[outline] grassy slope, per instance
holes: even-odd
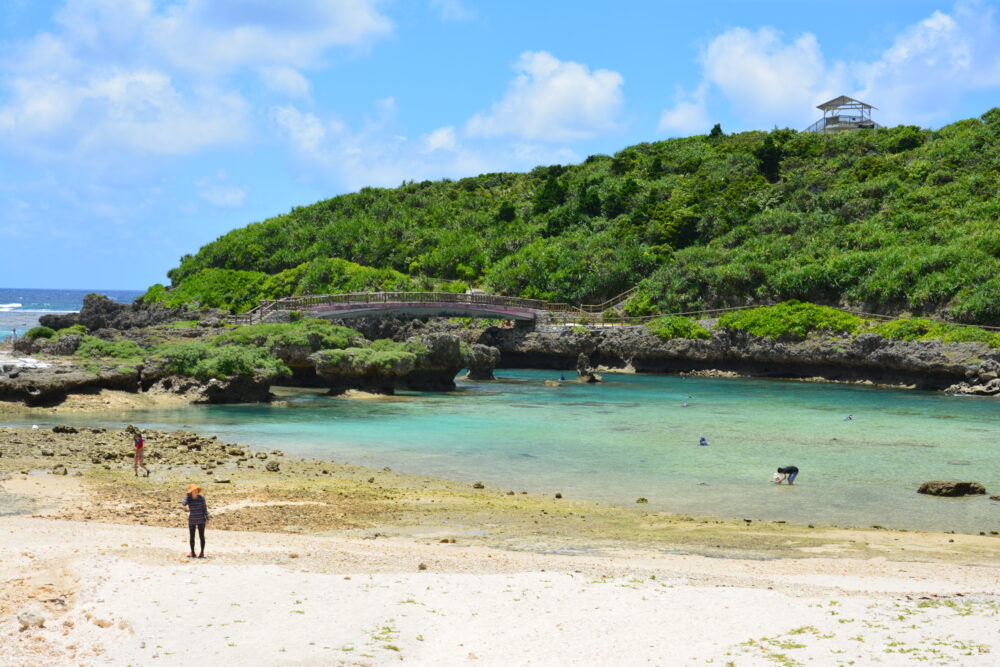
[[[490,174],[453,181],[407,183],[396,189],[367,188],[235,230],[187,257],[169,274],[176,287],[209,283],[205,269],[258,271],[238,303],[221,303],[242,311],[255,297],[302,293],[295,276],[305,276],[304,261],[315,267],[333,257],[400,273],[380,274],[381,282],[421,286],[424,275],[475,282],[498,292],[573,302],[595,302],[641,282],[641,289],[628,308],[634,314],[793,299],[852,305],[883,312],[938,313],[966,323],[1000,324],[1000,218],[1000,108],[976,118],[931,131],[908,126],[828,137],[786,130],[744,133],[716,138],[701,136],[636,145],[612,156],[593,156],[580,165],[539,167],[526,174]],[[313,269],[310,288],[326,285]],[[289,269],[282,281],[267,279]]]

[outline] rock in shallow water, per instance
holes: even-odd
[[[981,483],[975,482],[951,481],[930,481],[922,483],[917,493],[939,496],[952,497],[970,495],[982,495],[986,494],[986,489]]]

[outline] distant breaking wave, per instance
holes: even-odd
[[[0,311],[10,311],[16,308],[19,308],[23,305],[20,303],[9,303],[5,304],[0,304]]]

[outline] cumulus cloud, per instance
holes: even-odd
[[[206,201],[216,206],[225,208],[238,207],[242,205],[248,192],[247,188],[229,183],[227,172],[220,170],[214,176],[198,180],[194,183],[200,197]]]
[[[891,45],[875,62],[859,64],[857,95],[869,98],[882,110],[882,117],[889,123],[931,123],[947,116],[958,104],[963,94],[974,91],[1000,88],[1000,37],[994,9],[979,2],[961,2],[949,13],[937,12],[898,34]]]
[[[275,122],[290,140],[293,147],[298,151],[304,153],[318,153],[327,133],[325,127],[318,117],[309,113],[302,112],[293,106],[284,106],[274,110]]]
[[[290,105],[275,109],[273,116],[275,123],[299,158],[310,178],[352,189],[368,186],[394,187],[406,180],[453,178],[495,171],[521,170],[548,163],[577,161],[580,157],[567,148],[528,142],[499,143],[472,141],[461,137],[453,126],[445,126],[412,140],[397,131],[396,105],[392,97],[374,102],[374,114],[354,129],[335,118],[325,119]]]
[[[57,17],[65,37],[93,59],[106,54],[119,59],[124,52],[139,55],[191,72],[219,75],[246,67],[281,66],[306,67],[319,65],[327,49],[340,46],[365,46],[391,31],[391,22],[377,10],[372,0],[296,0],[293,8],[265,0],[176,0],[159,8],[150,0],[70,0]]]
[[[466,123],[465,132],[470,137],[514,137],[532,141],[565,142],[589,139],[601,133],[615,129],[617,116],[623,106],[623,78],[619,73],[604,69],[592,71],[585,65],[569,61],[561,61],[545,51],[522,53],[515,67],[518,73],[501,100],[495,103],[488,113],[477,113]]]
[[[705,132],[710,122],[708,111],[706,105],[707,85],[703,84],[692,94],[687,96],[682,90],[678,90],[678,101],[674,107],[664,110],[661,115],[658,126],[658,132],[674,135],[685,135]]]
[[[901,31],[886,50],[870,61],[827,60],[816,37],[810,33],[789,37],[769,27],[753,31],[745,28],[732,28],[713,38],[699,56],[703,78],[696,92],[679,100],[676,106],[663,112],[659,131],[683,130],[687,120],[697,117],[710,90],[726,100],[740,119],[756,126],[788,125],[802,128],[819,115],[814,106],[844,93],[880,107],[879,121],[885,124],[905,123],[928,124],[952,114],[964,93],[1000,86],[1000,53],[995,46],[999,41],[994,9],[975,0],[956,4],[951,12],[934,11],[929,17]]]
[[[0,61],[0,143],[39,159],[61,159],[91,151],[94,156],[113,148],[149,154],[184,154],[244,140],[251,134],[250,106],[230,78],[245,71],[257,72],[267,89],[295,98],[308,98],[310,86],[300,69],[322,66],[325,52],[334,47],[363,47],[389,32],[392,24],[377,10],[375,0],[297,0],[294,11],[266,0],[176,0],[161,5],[150,0],[68,0],[56,16],[54,31],[40,33],[25,42],[9,45],[7,57]]]
[[[436,129],[422,138],[424,153],[432,153],[436,151],[446,151],[453,152],[458,149],[458,141],[454,126],[448,126]]]
[[[207,86],[184,92],[180,91],[169,76],[159,71],[109,69],[93,72],[79,80],[55,76],[43,78],[17,77],[8,84],[8,104],[0,108],[0,136],[17,143],[24,152],[37,158],[50,159],[83,155],[110,149],[124,149],[144,153],[173,155],[193,152],[209,146],[241,141],[247,134],[247,104],[240,95]]]

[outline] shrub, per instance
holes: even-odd
[[[709,339],[711,335],[709,331],[692,318],[668,315],[652,320],[646,324],[650,331],[662,340],[667,340],[679,338],[690,339]]]
[[[981,342],[995,348],[1000,346],[1000,333],[992,332],[973,326],[964,326],[922,318],[903,318],[890,321],[875,323],[868,326],[865,331],[877,334],[887,338],[907,341],[928,340],[938,340],[944,343],[969,342]]]
[[[195,376],[197,364],[209,356],[211,350],[206,344],[199,342],[183,342],[156,346],[151,355],[151,360],[160,364],[164,371],[170,374],[185,376]]]
[[[289,374],[287,367],[267,350],[253,347],[228,346],[224,347],[213,347],[200,342],[181,342],[160,345],[155,348],[151,356],[152,361],[159,364],[162,369],[169,374],[193,377],[204,380],[242,375],[251,376],[257,373],[278,377]]]
[[[275,377],[287,376],[291,373],[284,364],[264,349],[229,346],[220,348],[213,349],[208,356],[197,363],[194,372],[194,376],[203,380],[235,376],[252,376],[258,373]]]
[[[835,334],[854,333],[865,323],[862,318],[833,308],[795,301],[788,301],[780,304],[727,313],[719,318],[719,326],[726,329],[744,331],[758,337],[775,340],[780,339],[803,340],[811,334],[817,332]]]
[[[361,333],[349,328],[335,325],[324,319],[310,318],[291,323],[277,323],[240,326],[213,339],[212,344],[216,346],[236,345],[241,346],[254,346],[272,349],[278,345],[308,346],[315,350],[344,348],[356,345],[364,339]]]
[[[68,327],[56,331],[54,337],[57,339],[62,337],[62,336],[75,334],[80,335],[86,334],[86,327],[81,324],[75,324]]]
[[[33,341],[40,338],[49,339],[56,335],[56,331],[49,327],[43,326],[37,326],[30,329],[25,333],[24,337],[30,341]]]
[[[402,375],[412,370],[417,356],[409,351],[352,347],[340,350],[325,350],[320,353],[319,364],[332,366],[345,373],[356,374],[364,374],[377,372],[395,375]]]
[[[380,352],[404,352],[416,355],[428,353],[427,347],[419,343],[411,341],[397,342],[390,339],[378,339],[370,343],[369,349]]]
[[[96,359],[112,359],[136,361],[141,361],[145,356],[145,351],[137,344],[131,340],[108,341],[92,336],[85,336],[74,354],[78,357]]]
[[[436,290],[446,292],[460,294],[465,293],[469,288],[468,283],[460,280],[453,280],[436,285]]]
[[[169,291],[156,284],[152,287],[139,300],[148,303],[161,303],[166,306],[171,307],[194,305],[204,307],[218,308],[238,313],[248,310],[256,305],[261,295],[261,288],[268,276],[262,272],[237,270],[218,268],[209,268],[197,272],[187,277],[182,284]]]

